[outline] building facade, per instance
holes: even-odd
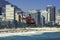
[[[58,9],[56,13],[56,22],[59,26],[60,24],[60,9]]]
[[[51,5],[48,5],[46,9],[47,13],[48,12],[47,16],[47,20],[49,23],[53,23],[54,25],[56,18],[55,13],[56,15],[55,11],[56,12],[55,6]]]
[[[14,20],[15,15],[14,11],[14,7],[13,7],[10,5],[6,5],[6,20]]]
[[[45,10],[41,10],[41,16],[44,17],[45,17],[45,24],[48,23],[47,18],[47,13],[49,13]]]

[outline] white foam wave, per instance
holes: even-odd
[[[33,31],[29,32],[22,32],[10,33],[2,33],[4,34],[0,33],[0,37],[4,37],[13,36],[29,36],[36,35],[40,34],[40,35],[46,32],[58,32],[56,31]]]

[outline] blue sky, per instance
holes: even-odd
[[[56,9],[60,9],[60,0],[6,0],[13,4],[17,6],[23,10],[24,11],[35,9],[46,9],[47,4],[48,5],[52,5],[56,6]]]

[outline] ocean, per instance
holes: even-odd
[[[33,33],[35,32],[29,33],[23,33],[25,32],[22,33],[18,34],[20,33],[16,33],[10,34],[12,33],[8,34],[10,33],[4,34],[0,34],[0,40],[60,40],[60,32],[39,32]],[[13,36],[13,34],[14,34],[14,35]]]

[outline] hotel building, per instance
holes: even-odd
[[[6,5],[6,20],[14,20],[15,15],[14,11],[14,7],[13,7],[10,5]]]
[[[51,5],[48,5],[46,9],[47,13],[48,11],[47,17],[48,24],[49,23],[55,24],[56,18],[55,13],[56,15],[55,11],[56,12],[55,6]]]

